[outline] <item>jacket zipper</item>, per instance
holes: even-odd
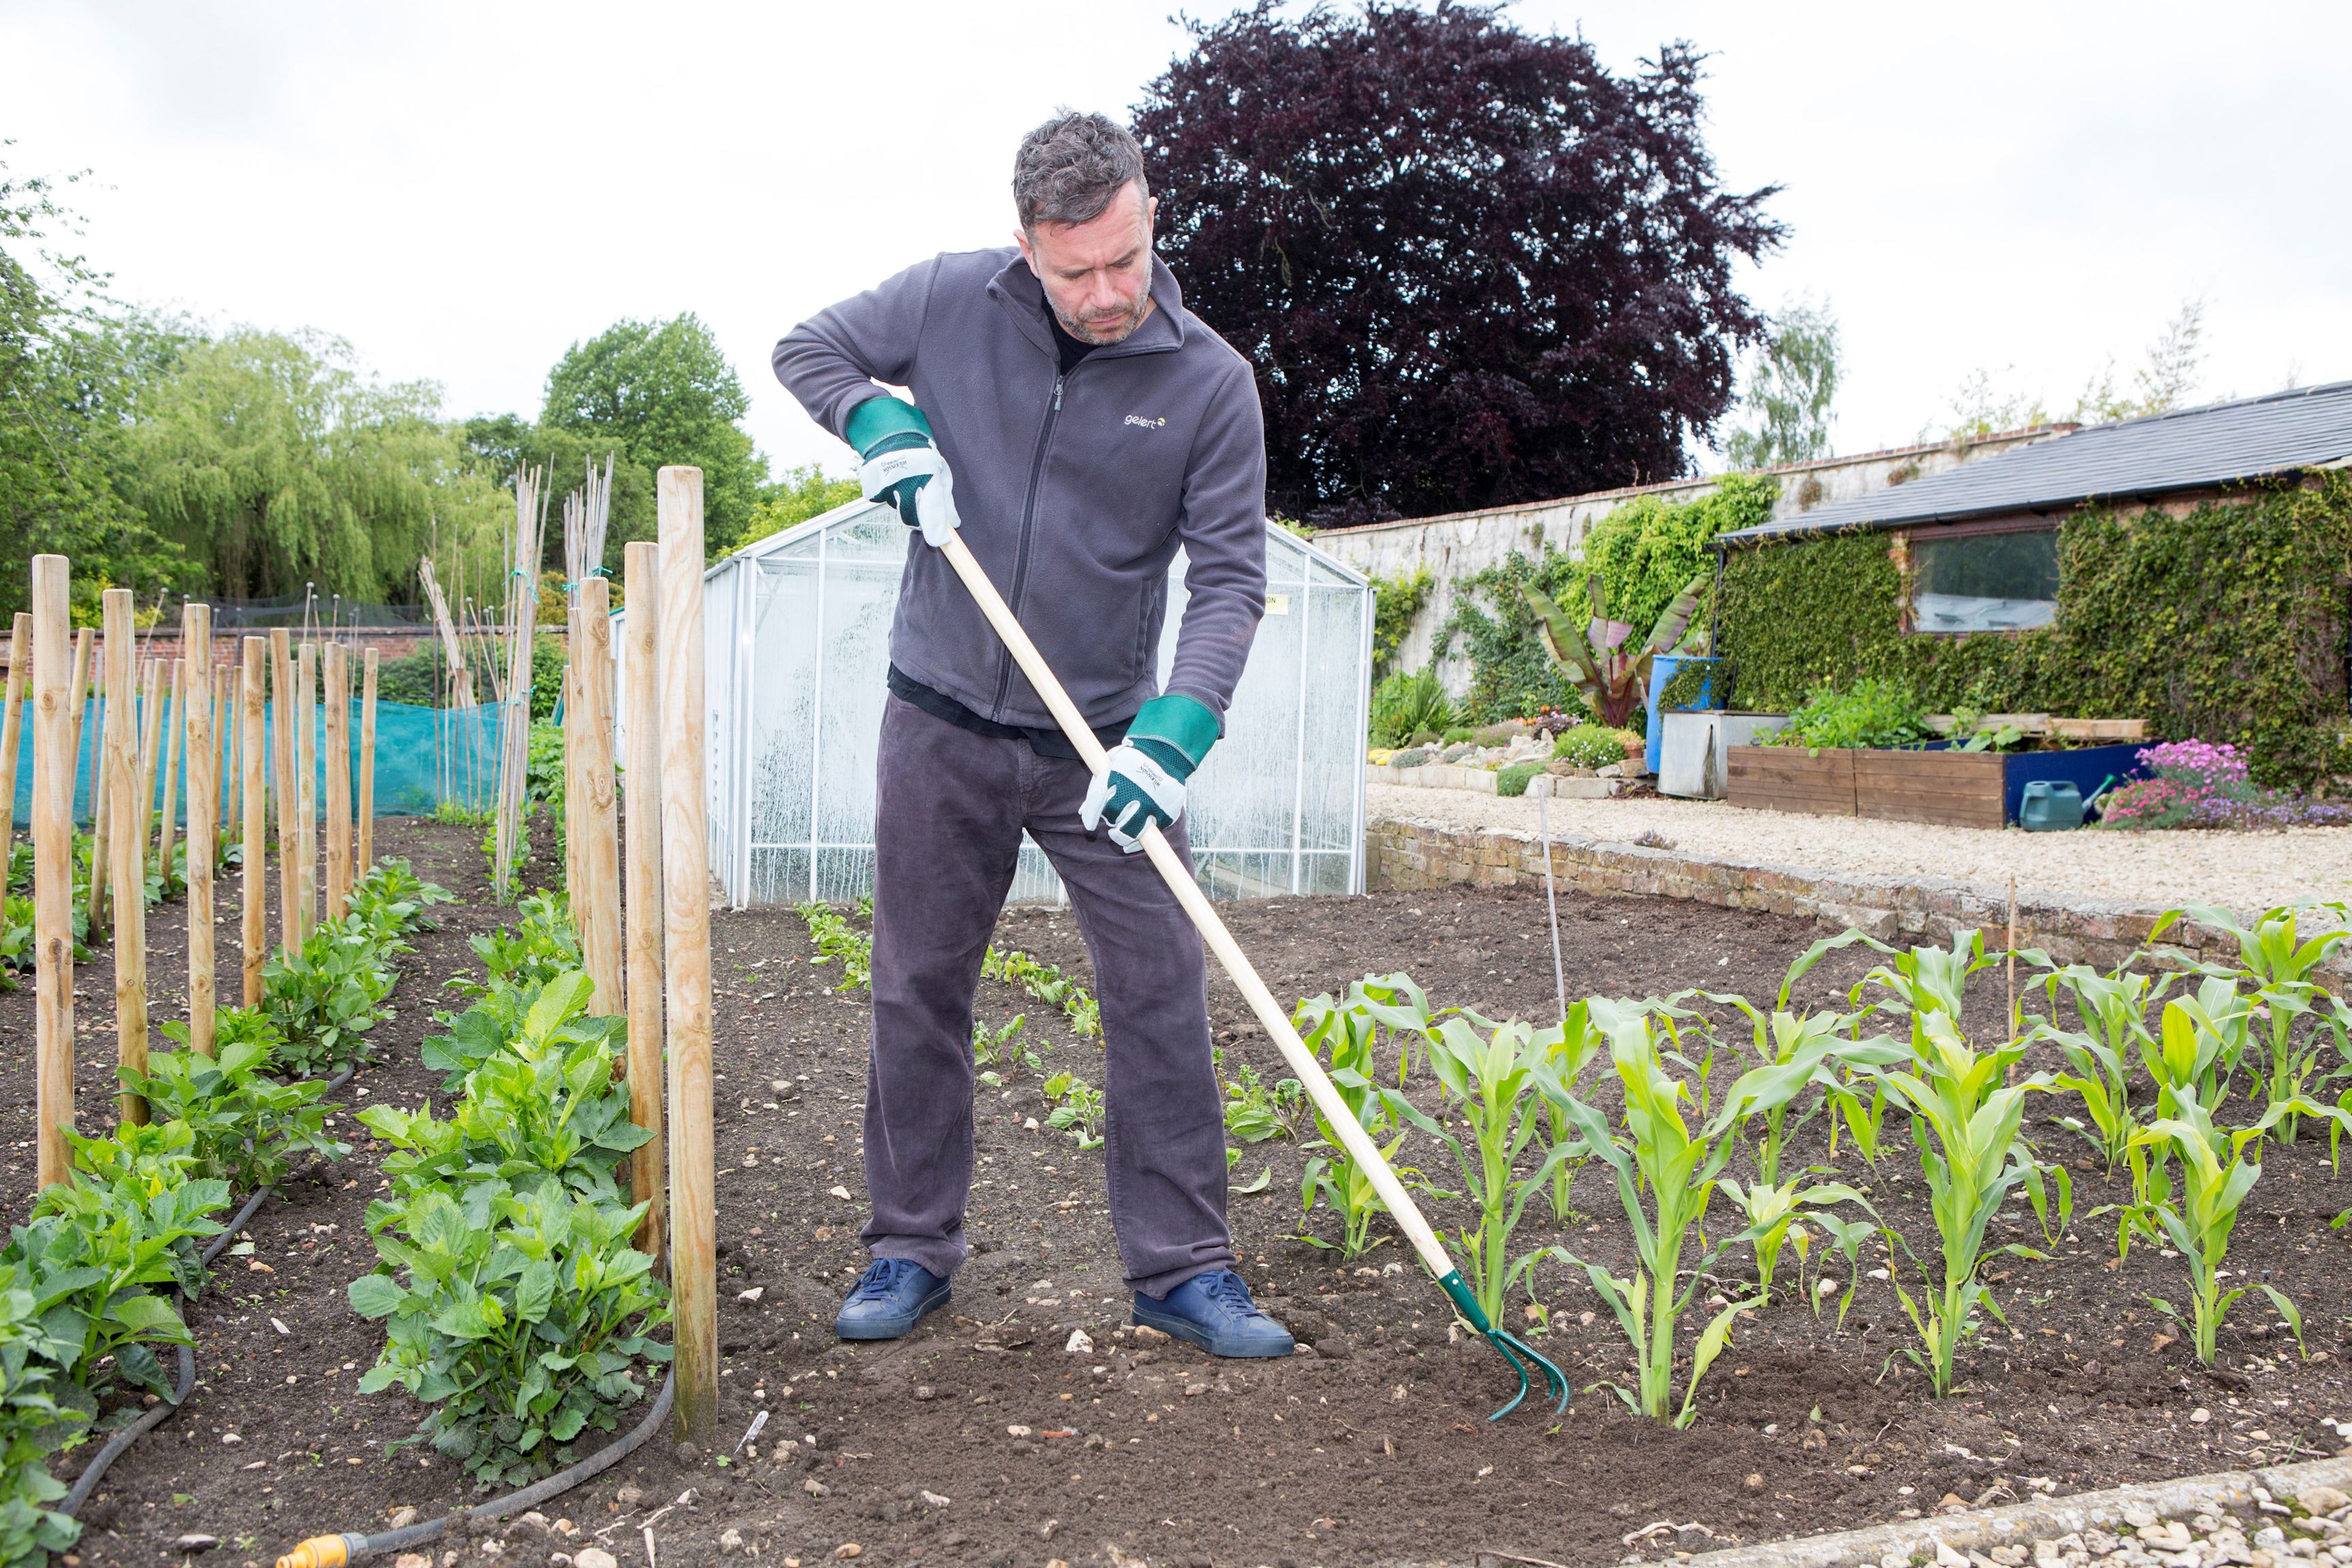
[[[1053,384],[1051,402],[1034,453],[1021,528],[1017,542],[1015,566],[1009,601],[1013,616],[1018,620],[1025,584],[1035,506],[1042,481],[1043,464],[1061,407],[1066,374],[1058,370]],[[1010,648],[1000,649],[1000,672],[990,716],[992,721],[1002,722],[1002,711],[1007,695],[1013,663]]]

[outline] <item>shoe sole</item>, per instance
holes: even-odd
[[[943,1283],[940,1289],[918,1305],[912,1313],[900,1318],[866,1320],[856,1323],[845,1323],[837,1317],[835,1331],[838,1339],[859,1341],[885,1341],[905,1336],[926,1316],[949,1303],[951,1298],[951,1287]]]
[[[1293,1353],[1295,1340],[1277,1348],[1270,1344],[1261,1348],[1223,1348],[1211,1334],[1188,1320],[1173,1314],[1163,1315],[1149,1312],[1139,1303],[1131,1313],[1132,1324],[1153,1329],[1192,1344],[1208,1353],[1224,1359],[1266,1359],[1283,1357]]]

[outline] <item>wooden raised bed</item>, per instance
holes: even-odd
[[[1814,753],[1802,747],[1732,746],[1727,749],[1727,800],[1731,805],[1787,812],[1852,816],[1856,814],[1855,751],[1825,749]]]
[[[2001,753],[1941,751],[1870,750],[1853,752],[1857,816],[1998,829],[2005,826],[2006,759]]]

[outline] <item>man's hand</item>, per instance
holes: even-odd
[[[845,433],[862,458],[859,476],[866,499],[893,507],[908,526],[920,528],[927,543],[939,548],[961,524],[952,498],[952,474],[935,445],[927,418],[916,406],[887,395],[870,399],[851,412]]]
[[[1122,744],[1108,753],[1107,769],[1093,779],[1080,810],[1081,826],[1089,833],[1107,824],[1113,841],[1129,855],[1139,850],[1145,826],[1156,823],[1163,831],[1172,826],[1183,811],[1184,784],[1219,735],[1219,720],[1205,705],[1190,697],[1170,692],[1145,704],[1129,726]]]

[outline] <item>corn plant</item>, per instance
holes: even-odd
[[[1911,1067],[1878,1069],[1891,1095],[1910,1114],[1912,1135],[1930,1192],[1932,1214],[1941,1240],[1941,1271],[1922,1267],[1924,1305],[1905,1290],[1890,1257],[1890,1277],[1926,1351],[1906,1352],[1929,1373],[1935,1396],[1951,1390],[1956,1347],[1974,1331],[1974,1314],[1979,1306],[2000,1317],[1998,1302],[1979,1279],[1989,1226],[2011,1191],[2024,1184],[2046,1228],[2049,1212],[2039,1165],[2019,1137],[2026,1094],[2049,1089],[2048,1075],[2036,1074],[2014,1086],[2003,1085],[2009,1070],[2025,1053],[2021,1039],[1979,1054],[1958,1033],[1956,1011],[1937,1007],[1913,1015]],[[2060,1229],[2071,1217],[2071,1184],[2063,1166],[2053,1167],[2061,1199]],[[2047,1255],[2017,1243],[1993,1249],[2042,1259]]]
[[[2181,1164],[2181,1199],[2176,1204],[2168,1194],[2149,1205],[2153,1218],[2187,1263],[2190,1286],[2190,1311],[2185,1315],[2167,1300],[2150,1297],[2150,1304],[2187,1328],[2200,1363],[2213,1362],[2217,1331],[2227,1310],[2250,1287],[2222,1290],[2221,1268],[2240,1209],[2262,1173],[2259,1163],[2247,1163],[2244,1151],[2286,1117],[2297,1113],[2334,1117],[2337,1113],[2305,1098],[2270,1104],[2253,1125],[2231,1131],[2215,1128],[2209,1107],[2168,1085],[2159,1091],[2158,1116],[2136,1137],[2139,1142],[2165,1147]],[[2292,1322],[2301,1321],[2289,1300],[2263,1286]]]
[[[1429,1017],[1426,995],[1405,974],[1399,973],[1355,982],[1340,1002],[1326,994],[1300,1004],[1294,1021],[1307,1049],[1328,1063],[1328,1075],[1339,1099],[1391,1166],[1408,1131],[1396,1126],[1396,1100],[1383,1093],[1375,1077],[1381,1070],[1375,1055],[1383,1026],[1405,1037]],[[1336,1245],[1303,1232],[1298,1238],[1323,1249],[1335,1247],[1349,1259],[1391,1238],[1370,1237],[1371,1221],[1387,1207],[1318,1103],[1313,1105],[1316,1131],[1301,1184],[1302,1221],[1311,1218],[1318,1199],[1340,1217],[1341,1237]],[[1400,1168],[1401,1178],[1419,1175],[1409,1168]]]
[[[1647,1007],[1596,1003],[1593,1015],[1608,1037],[1612,1064],[1625,1092],[1624,1132],[1613,1134],[1601,1116],[1580,1098],[1566,1097],[1569,1114],[1586,1147],[1611,1166],[1634,1237],[1636,1263],[1629,1277],[1619,1278],[1559,1247],[1549,1250],[1565,1263],[1582,1269],[1612,1310],[1634,1350],[1638,1391],[1614,1390],[1636,1412],[1685,1427],[1695,1418],[1698,1383],[1727,1343],[1735,1318],[1761,1305],[1756,1298],[1732,1302],[1711,1319],[1698,1336],[1681,1405],[1671,1404],[1675,1331],[1705,1273],[1728,1247],[1755,1239],[1748,1230],[1706,1244],[1683,1286],[1683,1248],[1705,1215],[1735,1141],[1728,1135],[1736,1124],[1802,1090],[1818,1063],[1809,1060],[1752,1068],[1731,1086],[1719,1108],[1708,1113],[1703,1079],[1696,1094],[1666,1069],[1679,1056],[1659,1050],[1657,1021]],[[1705,1120],[1695,1133],[1682,1112],[1685,1102]],[[1643,1212],[1644,1192],[1654,1212]]]
[[[1564,1226],[1577,1216],[1569,1200],[1574,1177],[1590,1155],[1567,1115],[1562,1095],[1543,1095],[1548,1155],[1551,1167],[1551,1198],[1555,1221]],[[1589,999],[1570,1004],[1553,1046],[1549,1065],[1551,1081],[1569,1093],[1576,1092],[1588,1065],[1607,1048],[1606,1037],[1591,1021]]]
[[[1048,1118],[1048,1126],[1069,1134],[1081,1151],[1102,1144],[1107,1113],[1103,1094],[1084,1080],[1066,1072],[1054,1075],[1043,1086],[1045,1097],[1055,1104]]]
[[[2082,1027],[2067,1030],[2038,1019],[2026,1038],[2054,1044],[2072,1070],[2054,1076],[2056,1086],[2079,1097],[2086,1121],[2064,1116],[2060,1123],[2093,1145],[2110,1172],[2126,1155],[2138,1127],[2129,1098],[2135,1058],[2158,1047],[2146,1020],[2149,1007],[2158,1005],[2179,975],[2154,976],[2133,971],[2127,964],[2104,974],[2084,964],[2052,970],[2039,979],[2054,1009],[2062,993],[2071,1003]],[[2168,915],[2156,929],[2158,934],[2173,919]],[[2021,955],[2039,960],[2038,952]]]
[[[2300,1099],[2322,1052],[2316,1030],[2299,1042],[2295,1038],[2296,1020],[2315,1013],[2333,1034],[2339,1057],[2346,1053],[2345,1009],[2309,979],[2315,969],[2352,935],[2352,929],[2341,925],[2304,940],[2297,927],[2303,912],[2331,913],[2341,922],[2347,906],[2338,902],[2276,907],[2267,911],[2251,927],[2242,924],[2230,911],[2210,906],[2192,906],[2187,912],[2191,919],[2228,932],[2239,944],[2242,961],[2234,971],[2208,966],[2207,972],[2248,984],[2265,1009],[2267,1063],[2263,1078],[2270,1105],[2287,1104]],[[2279,1140],[2291,1144],[2295,1139],[2296,1115],[2291,1111],[2275,1122]]]
[[[1878,1010],[1907,1026],[1912,1016],[1931,1012],[1944,1013],[1957,1023],[1961,1014],[1966,983],[1971,975],[1994,965],[1999,959],[1986,955],[1981,932],[1971,930],[1956,932],[1949,951],[1927,945],[1902,951],[1854,932],[1864,943],[1888,956],[1888,962],[1872,969],[1853,988],[1851,999],[1858,1005],[1864,990],[1874,984],[1889,993],[1875,1005]]]

